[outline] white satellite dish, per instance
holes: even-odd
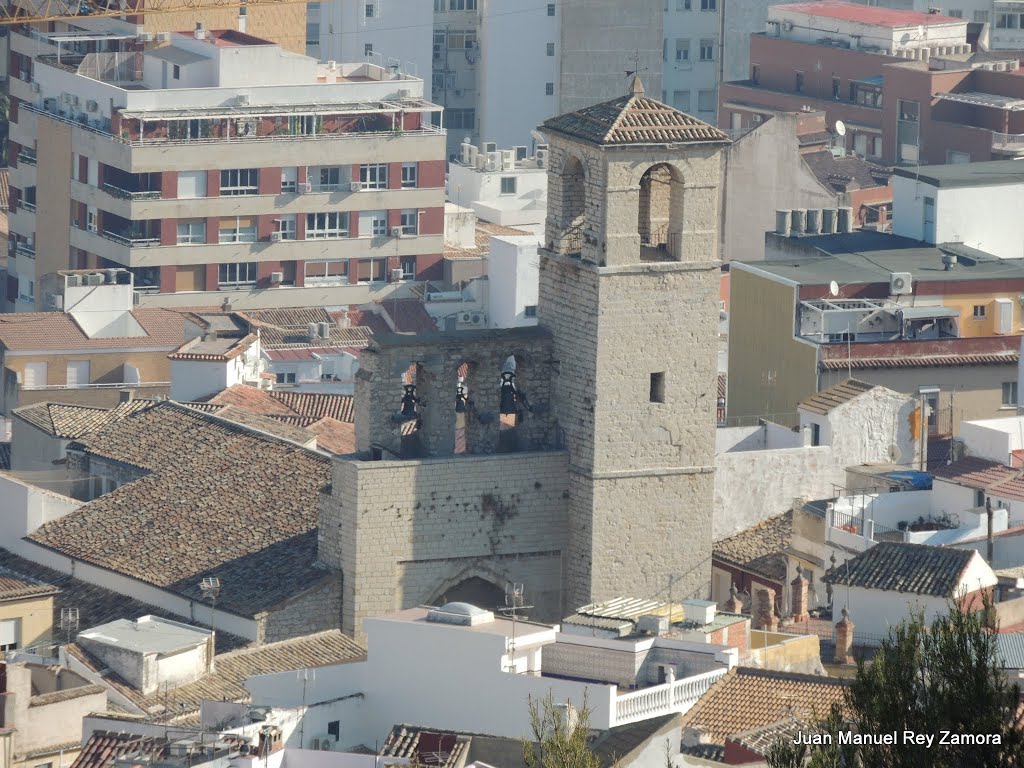
[[[468,136],[465,136],[462,142],[464,144],[471,144],[471,136],[467,135]]]
[[[836,280],[832,280],[829,285],[829,293],[831,297],[837,297],[839,293],[839,286]]]
[[[841,137],[846,135],[846,127],[844,122],[838,119],[835,123],[834,129],[837,135]]]

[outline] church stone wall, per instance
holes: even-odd
[[[567,454],[562,451],[466,456],[418,460],[368,461],[337,459],[334,464],[332,491],[322,498],[319,534],[320,560],[343,574],[343,630],[361,638],[363,618],[434,601],[466,579],[478,577],[503,590],[508,582],[524,583],[527,603],[536,607],[530,616],[555,621],[562,617],[562,556],[567,540]]]

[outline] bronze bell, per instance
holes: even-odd
[[[467,397],[465,391],[465,387],[460,383],[457,387],[457,389],[455,408],[456,413],[466,413]]]
[[[418,399],[415,394],[416,389],[415,385],[404,385],[404,393],[401,403],[401,416],[405,419],[410,420],[417,418],[417,410],[416,406]]]
[[[518,397],[517,390],[514,381],[515,377],[515,373],[506,371],[501,374],[500,397],[500,413],[505,414],[516,414]]]

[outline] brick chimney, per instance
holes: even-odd
[[[798,564],[796,577],[791,581],[791,615],[793,623],[805,623],[809,621],[808,606],[808,584],[806,579],[804,579],[802,566]]]
[[[742,601],[739,599],[737,587],[733,582],[730,587],[730,598],[725,602],[724,607],[725,612],[738,614],[742,612],[743,608]]]
[[[760,587],[754,590],[752,613],[754,629],[776,632],[777,624],[774,607],[775,601],[775,591],[768,588]]]
[[[835,662],[842,664],[853,664],[852,652],[855,624],[850,620],[848,610],[844,607],[841,612],[843,618],[836,624],[835,631]]]

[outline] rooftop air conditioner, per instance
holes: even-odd
[[[354,181],[350,183],[350,191],[355,192],[362,190],[362,183],[358,181]]]
[[[318,333],[319,337],[325,339],[329,339],[331,334],[331,322],[318,322]]]
[[[47,298],[47,304],[48,308],[56,310],[62,310],[64,304],[63,299],[64,297],[58,294],[50,294]]]
[[[95,273],[86,275],[86,284],[90,286],[96,286],[104,284],[104,276],[98,273]]]
[[[494,142],[485,142],[483,146],[483,151],[487,153],[497,152],[497,144]]]
[[[66,278],[66,287],[77,287],[81,284],[81,280],[79,275],[68,275]]]
[[[270,242],[278,242],[282,240],[282,233],[279,231],[275,231],[270,234]]]
[[[280,284],[283,280],[283,272],[272,272],[270,275],[270,282],[273,284]]]
[[[890,274],[890,295],[903,295],[912,293],[912,274],[905,272],[898,272]]]
[[[171,38],[171,32],[160,32],[156,34],[156,40],[159,42],[169,42]]]
[[[535,157],[537,164],[538,168],[544,168],[546,165],[548,157],[548,150],[537,150]]]
[[[236,98],[236,103],[240,106],[244,106],[249,104],[249,96],[244,94],[239,94]]]
[[[510,170],[515,168],[516,154],[514,149],[512,150],[501,150],[502,166],[502,170]]]
[[[495,151],[487,152],[485,169],[488,171],[496,171],[501,170],[501,155]]]
[[[399,89],[398,92],[398,98],[407,98],[411,97],[411,91],[408,89]]]
[[[762,115],[758,114],[753,114],[751,119],[753,124],[760,124],[762,121]]]
[[[145,43],[152,42],[154,38],[153,34],[144,32],[140,34],[137,38],[138,42]]]
[[[307,194],[312,192],[312,184],[309,182],[305,182],[297,185],[299,193]]]
[[[468,143],[463,143],[461,146],[461,161],[463,165],[468,165],[472,163],[471,153],[472,145]]]
[[[790,21],[783,21],[781,24],[781,29],[784,31],[791,31],[793,28],[793,23]]]
[[[391,271],[391,278],[393,282],[397,282],[404,279],[404,271],[400,268],[396,268]]]
[[[403,233],[403,227],[392,227],[391,230],[391,237],[400,237]]]

